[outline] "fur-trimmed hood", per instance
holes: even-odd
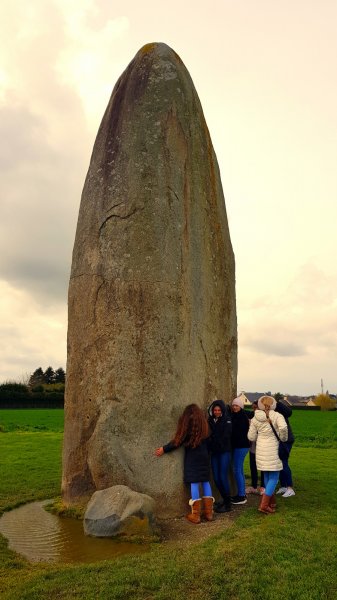
[[[225,404],[223,400],[216,400],[208,407],[208,421],[211,431],[211,435],[209,439],[209,448],[212,454],[221,454],[225,452],[230,452],[231,448],[231,434],[232,430],[231,413],[228,405]],[[213,412],[215,406],[219,406],[222,412],[222,416],[218,419],[214,419]]]
[[[254,415],[258,422],[263,423],[267,421],[267,416],[265,411],[264,410],[256,409]],[[274,410],[270,410],[269,413],[269,417],[272,421],[273,422],[276,417],[275,416],[275,412]]]
[[[208,408],[207,412],[210,417],[213,417],[213,410],[215,406],[219,406],[220,407],[222,412],[222,416],[225,416],[229,411],[229,406],[225,404],[226,403],[222,400],[214,400]]]

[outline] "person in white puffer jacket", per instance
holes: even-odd
[[[279,413],[275,412],[276,402],[272,396],[264,395],[258,401],[258,408],[250,422],[250,427],[248,433],[248,439],[251,441],[256,441],[256,461],[257,469],[263,471],[264,475],[265,490],[258,510],[266,514],[275,512],[276,505],[275,494],[275,490],[279,477],[279,473],[283,467],[282,462],[278,454],[279,442],[273,431],[270,422],[272,424],[281,441],[286,441],[288,437],[288,430],[286,422],[283,416]]]

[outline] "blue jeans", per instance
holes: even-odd
[[[237,492],[238,496],[245,496],[245,482],[244,469],[243,464],[244,466],[244,460],[250,448],[235,448],[233,451],[233,471],[237,486]]]
[[[190,483],[191,489],[191,499],[194,500],[200,499],[200,485],[202,486],[203,492],[202,496],[212,496],[212,492],[211,487],[209,482],[208,481],[206,482]]]
[[[230,487],[228,477],[228,473],[230,462],[231,456],[231,452],[225,452],[221,454],[211,454],[211,462],[214,481],[222,497],[223,496],[230,495]]]
[[[293,487],[292,473],[290,468],[288,464],[288,458],[290,457],[285,458],[287,459],[282,460],[283,465],[283,469],[280,473],[280,483],[281,487]],[[290,443],[286,442],[284,444],[287,448],[290,454],[291,449],[293,444],[293,442]]]
[[[265,471],[264,473],[265,493],[266,495],[271,496],[272,496],[275,490],[279,477],[279,471],[269,472],[271,471]]]

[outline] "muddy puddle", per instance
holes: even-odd
[[[68,518],[62,518],[47,512],[43,507],[52,500],[46,500],[42,502],[33,502],[3,514],[0,520],[0,533],[9,541],[9,548],[22,555],[31,562],[70,563],[86,563],[112,559],[121,555],[142,553],[148,551],[148,545],[128,543],[107,538],[93,538],[84,534],[82,521]]]

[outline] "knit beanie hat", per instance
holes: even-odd
[[[261,396],[258,401],[258,407],[259,409],[264,411],[267,405],[271,410],[275,410],[276,406],[276,401],[272,396],[264,395],[265,396]]]
[[[236,397],[232,402],[232,406],[237,405],[235,406],[239,406],[242,410],[244,407],[244,400],[240,397]]]

